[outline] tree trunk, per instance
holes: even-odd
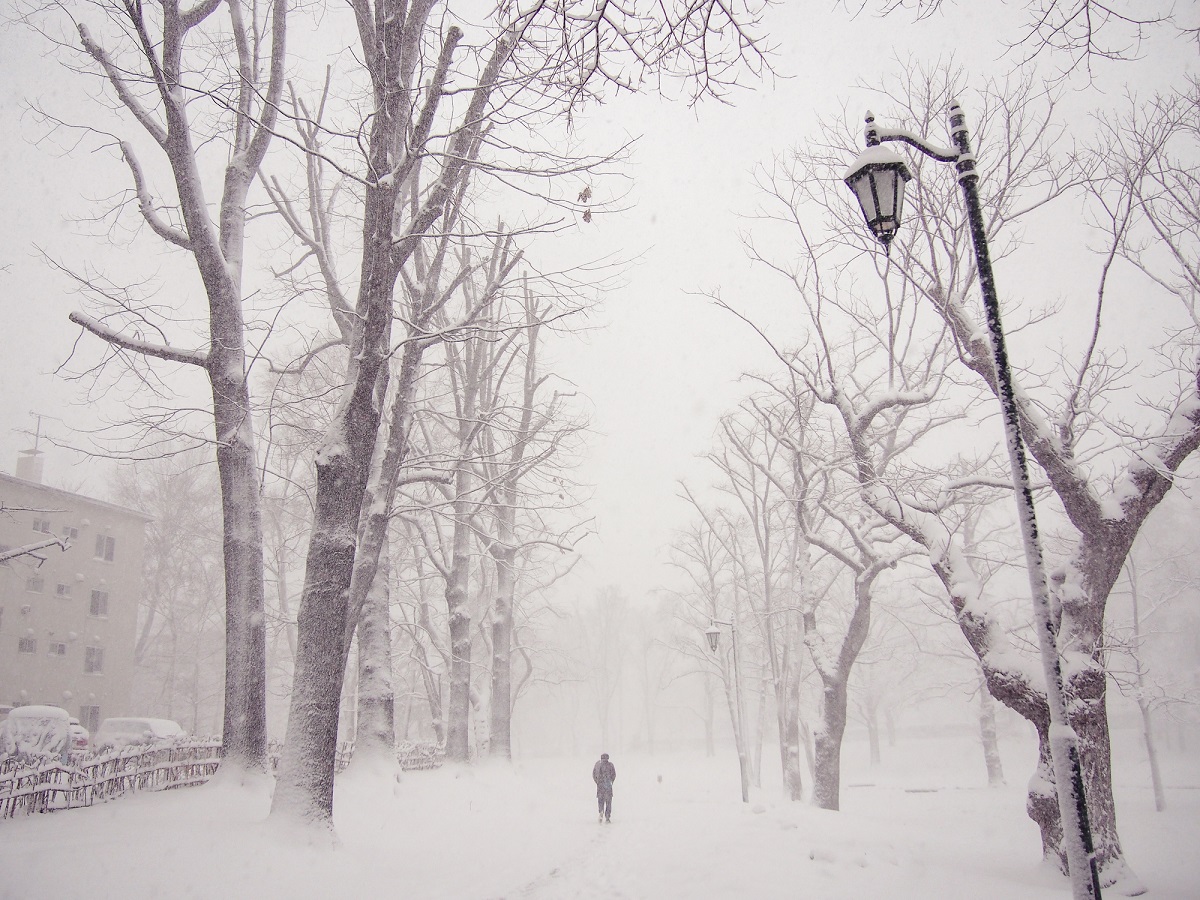
[[[360,755],[395,759],[395,721],[390,620],[390,551],[385,543],[372,585],[361,610],[356,632],[358,645],[358,714],[356,726],[354,759],[359,759]]]
[[[980,696],[979,716],[980,734],[989,787],[997,787],[1005,784],[997,736],[997,728],[994,699],[989,692],[986,682],[981,673],[979,688]]]
[[[758,694],[758,708],[754,723],[754,734],[753,757],[751,770],[753,786],[761,789],[762,781],[762,763],[765,740],[765,732],[767,725],[767,710],[771,681],[769,673],[764,672]]]
[[[1153,730],[1151,708],[1146,699],[1141,622],[1139,603],[1139,583],[1134,562],[1131,558],[1126,567],[1126,576],[1129,582],[1132,608],[1132,646],[1136,678],[1135,684],[1136,696],[1142,722],[1143,737],[1147,752],[1156,811],[1161,812],[1165,809],[1165,803]]]
[[[240,334],[218,333],[215,325],[210,371],[217,439],[217,460],[222,493],[224,566],[226,602],[226,676],[223,724],[223,765],[257,771],[266,769],[266,668],[263,537],[260,507],[259,478],[250,413],[249,393],[244,372],[245,361]],[[219,363],[218,343],[225,343],[235,351]],[[219,371],[240,377],[224,379]]]
[[[865,707],[865,717],[868,734],[869,754],[869,761],[871,766],[878,766],[881,762],[881,752],[880,737],[877,711],[873,703],[868,702]]]
[[[830,810],[840,810],[840,755],[847,717],[847,691],[845,681],[831,679],[824,682],[822,702],[822,725],[814,736],[814,768],[813,804],[819,808]]]
[[[794,610],[784,613],[784,644],[780,669],[781,684],[776,686],[776,702],[780,749],[784,788],[790,800],[799,802],[803,796],[803,782],[801,768],[800,725],[800,666],[802,658],[803,640],[800,616]]]
[[[1144,699],[1139,698],[1138,704],[1140,709],[1143,729],[1143,736],[1147,751],[1156,811],[1161,812],[1165,809],[1165,800],[1151,717],[1151,709]]]
[[[814,746],[815,740],[811,731],[802,720],[799,724],[802,743],[809,772],[811,777],[815,772],[815,750]]]
[[[511,672],[511,649],[513,633],[513,605],[515,586],[511,528],[502,527],[499,539],[502,548],[492,551],[496,560],[497,580],[492,629],[492,664],[490,722],[490,756],[512,759],[511,736],[512,697]]]
[[[392,217],[396,199],[394,184],[368,185],[364,214],[364,249],[358,308],[362,323],[358,344],[351,352],[352,365],[345,397],[316,457],[316,490],[314,518],[297,621],[298,639],[290,711],[272,806],[272,816],[283,815],[331,824],[340,699],[351,635],[349,601],[360,515],[380,421],[381,396],[387,380],[386,353],[392,313],[392,294],[399,269],[392,247]],[[383,115],[373,119],[372,151],[378,158],[375,171],[387,171],[391,132]]]
[[[429,661],[425,646],[420,637],[414,634],[414,651],[417,655],[436,742],[443,747],[446,743],[446,735],[443,696],[441,680],[435,672]],[[420,588],[419,613],[420,634],[432,636],[433,632],[428,600],[424,595],[424,590]]]
[[[468,762],[470,754],[469,740],[471,707],[470,703],[472,642],[471,637],[472,618],[469,602],[469,548],[470,532],[465,501],[467,476],[460,468],[458,498],[455,503],[455,509],[452,560],[446,583],[445,597],[447,606],[450,649],[449,693],[447,705],[446,759],[450,761]]]

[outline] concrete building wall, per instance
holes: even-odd
[[[138,607],[142,596],[146,515],[109,503],[0,473],[0,547],[19,548],[53,536],[69,537],[68,550],[52,547],[36,552],[42,561],[27,555],[0,564],[0,705],[48,704],[65,708],[91,730],[105,717],[136,714],[129,706],[133,674]],[[37,475],[26,467],[21,474]]]

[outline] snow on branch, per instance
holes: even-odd
[[[125,336],[94,318],[78,312],[72,312],[69,316],[70,321],[84,328],[108,343],[121,349],[138,353],[142,355],[206,368],[208,364],[208,354],[198,350],[184,350],[156,344],[137,338]]]
[[[873,400],[854,415],[852,426],[859,431],[865,431],[870,425],[874,418],[886,410],[898,407],[916,406],[928,403],[932,400],[937,390],[932,387],[926,390],[913,392],[893,391],[882,394]]]
[[[155,209],[152,197],[146,184],[142,168],[135,155],[131,144],[123,140],[120,144],[122,155],[131,171],[138,200],[139,210],[147,223],[155,233],[165,240],[188,251],[193,251],[192,242],[186,233],[164,221]]]
[[[52,546],[57,546],[64,551],[70,547],[69,542],[66,538],[58,537],[52,537],[44,540],[20,547],[0,551],[0,564],[12,559],[27,555],[34,556],[38,561],[39,567],[44,558],[36,555],[38,550],[46,549]]]
[[[166,148],[167,138],[166,129],[157,121],[130,90],[124,73],[112,61],[105,50],[96,43],[86,25],[79,23],[77,27],[84,50],[100,65],[122,103],[160,146]]]

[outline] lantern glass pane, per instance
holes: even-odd
[[[897,175],[894,169],[881,167],[872,171],[872,178],[875,183],[878,200],[877,219],[882,220],[892,220],[895,214],[896,189]]]
[[[853,179],[851,186],[854,191],[865,219],[869,223],[877,216],[872,181],[869,172],[864,171],[857,174]]]

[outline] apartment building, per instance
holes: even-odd
[[[0,550],[28,547],[53,537],[67,538],[67,550],[52,546],[0,562],[0,706],[43,704],[59,706],[78,716],[83,726],[94,730],[103,718],[136,713],[128,707],[133,677],[137,616],[143,585],[143,554],[147,516],[137,511],[41,484],[41,459],[28,453],[19,459],[16,477],[0,472]]]

